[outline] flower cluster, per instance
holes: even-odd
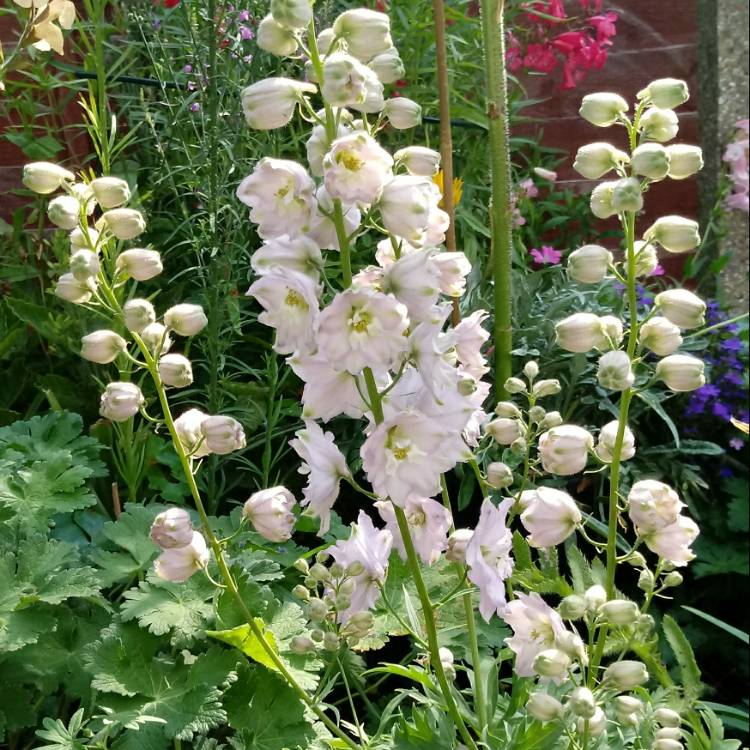
[[[584,80],[589,70],[602,68],[606,62],[609,48],[616,33],[617,14],[610,11],[602,12],[602,0],[579,0],[580,7],[570,14],[566,9],[563,0],[533,0],[523,5],[526,9],[522,19],[508,39],[506,56],[508,68],[513,72],[525,69],[536,72],[551,73],[561,64],[563,77],[561,89],[574,89]]]
[[[14,0],[15,4],[25,9],[29,9],[30,16],[28,22],[31,28],[31,46],[41,51],[53,51],[59,55],[64,55],[64,43],[63,30],[71,29],[76,17],[76,8],[73,0]]]
[[[198,531],[194,530],[190,516],[183,508],[171,508],[157,515],[152,525],[150,533],[151,539],[163,550],[155,564],[155,572],[159,577],[169,581],[182,582],[186,580],[199,570],[205,569],[211,556],[203,535]]]
[[[729,177],[731,184],[731,192],[724,203],[728,208],[741,210],[747,213],[750,209],[750,182],[748,168],[750,120],[745,119],[736,123],[737,132],[735,138],[727,147],[723,156],[723,160],[729,167]]]

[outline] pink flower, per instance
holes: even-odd
[[[538,196],[539,190],[531,178],[527,178],[519,183],[519,191],[527,198],[534,198]]]
[[[655,276],[660,276],[665,275],[666,271],[665,271],[664,267],[659,264],[657,264],[653,271],[648,275]]]
[[[618,19],[617,13],[612,12],[608,12],[601,15],[591,17],[589,21],[596,31],[597,37],[597,43],[600,45],[612,45],[610,38],[617,34],[616,23]]]
[[[532,70],[545,73],[549,73],[553,71],[557,65],[558,61],[551,46],[546,44],[532,44],[528,45],[524,59],[524,65],[528,68]]]
[[[550,246],[543,245],[541,250],[535,248],[530,251],[530,254],[538,265],[554,265],[560,262],[562,255],[561,251],[556,250]]]

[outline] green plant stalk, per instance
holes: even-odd
[[[507,90],[503,13],[505,0],[481,0],[481,19],[487,93],[486,91],[489,138],[491,182],[490,222],[491,226],[491,246],[494,292],[494,324],[495,394],[498,401],[508,397],[503,384],[512,374],[511,352],[512,348],[512,267],[511,198]]]
[[[298,684],[281,659],[273,646],[268,642],[242,598],[224,556],[222,546],[210,527],[209,519],[196,482],[190,458],[187,454],[176,430],[166,392],[158,371],[158,363],[140,337],[134,333],[133,337],[144,359],[147,370],[153,381],[162,410],[164,419],[186,479],[208,543],[213,552],[222,577],[229,592],[235,600],[252,633],[276,668],[299,697],[324,724],[332,734],[342,741],[352,750],[361,750],[360,746],[350,739],[318,706],[312,697]],[[124,317],[118,300],[107,283],[103,283],[101,287],[107,299],[119,317]]]

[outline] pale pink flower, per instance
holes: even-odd
[[[488,498],[484,500],[479,519],[474,532],[466,547],[466,563],[469,569],[468,579],[479,588],[480,599],[479,612],[487,623],[495,613],[502,617],[507,608],[505,589],[505,581],[510,577],[514,565],[512,557],[512,533],[506,525],[506,516],[514,500],[508,498],[496,508]]]
[[[416,324],[428,318],[440,294],[438,266],[434,263],[432,251],[427,250],[420,251],[404,255],[382,271],[382,292],[391,293],[400,302],[406,305],[411,323]]]
[[[675,522],[644,535],[643,540],[651,551],[676,566],[681,567],[686,565],[696,557],[690,546],[700,533],[698,527],[693,520],[688,517],[680,515]]]
[[[319,248],[339,251],[339,241],[334,222],[329,218],[333,210],[333,201],[324,185],[320,185],[315,194],[315,199],[309,228],[306,235],[316,242]],[[359,226],[361,221],[361,211],[355,205],[344,203],[342,207],[344,222],[344,227],[347,237],[351,236]]]
[[[666,484],[655,480],[642,480],[635,483],[628,494],[629,515],[639,535],[643,536],[677,522],[680,512],[685,506],[675,491]]]
[[[521,522],[529,533],[527,540],[532,547],[548,548],[556,546],[565,540],[582,521],[582,515],[575,501],[565,491],[544,487],[522,492],[520,502],[524,509],[520,517]]]
[[[324,184],[329,195],[333,198],[337,198],[347,203],[356,203],[371,204],[379,198],[386,182],[392,176],[393,159],[373,138],[363,131],[356,131],[334,141],[329,152],[323,159]]]
[[[244,505],[242,513],[244,517],[248,519],[259,534],[269,541],[278,543],[286,541],[291,538],[295,520],[293,510],[296,502],[291,492],[281,485],[253,493]]]
[[[489,371],[486,359],[480,350],[489,338],[489,332],[482,327],[482,323],[487,319],[488,313],[484,310],[477,310],[469,316],[462,319],[460,323],[453,329],[453,340],[457,356],[466,371],[478,379]]]
[[[165,580],[175,582],[184,582],[199,570],[205,568],[210,558],[210,553],[205,540],[200,532],[194,530],[190,543],[184,546],[165,549],[155,562],[155,572],[157,576]]]
[[[156,516],[150,530],[150,538],[163,549],[188,546],[193,540],[193,527],[189,513],[182,508],[172,507]]]
[[[562,256],[561,251],[556,250],[550,246],[544,245],[539,249],[535,248],[531,249],[530,254],[536,263],[540,265],[554,265],[560,263]]]

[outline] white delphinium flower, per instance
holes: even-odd
[[[639,343],[660,356],[666,356],[675,352],[681,345],[683,341],[679,327],[663,316],[655,316],[644,322],[639,329]]]
[[[275,20],[273,15],[269,14],[262,19],[258,25],[256,37],[257,44],[259,48],[272,54],[281,57],[287,57],[295,54],[299,45],[298,39],[293,29],[288,28]]]
[[[361,376],[355,376],[345,370],[336,370],[326,357],[320,354],[302,354],[298,352],[287,360],[293,371],[305,384],[302,396],[303,411],[302,415],[304,419],[320,419],[325,422],[342,413],[356,419],[361,418],[368,409],[362,397],[360,390],[364,393],[364,382],[357,386],[357,378],[361,380]]]
[[[671,354],[658,362],[655,372],[655,377],[662,380],[671,391],[678,392],[689,392],[702,387],[706,382],[704,372],[705,366],[703,361],[691,355],[683,354]]]
[[[394,129],[401,130],[409,129],[420,125],[422,121],[422,108],[418,103],[406,97],[395,97],[386,100],[383,111],[383,115],[387,118],[388,122]]]
[[[193,383],[193,375],[191,362],[187,358],[180,354],[166,354],[159,359],[158,366],[159,375],[163,383],[168,386],[180,388],[186,387]]]
[[[134,209],[124,208],[116,208],[105,211],[97,224],[97,229],[100,228],[99,222],[107,228],[117,239],[124,240],[131,240],[143,233],[146,227],[145,219],[140,212]]]
[[[672,144],[666,148],[670,158],[669,176],[671,179],[680,180],[688,178],[695,174],[702,169],[704,165],[702,149],[698,146],[685,144]]]
[[[439,502],[433,499],[410,494],[405,501],[404,509],[415,549],[421,560],[427,565],[435,564],[448,545],[448,533],[452,520],[450,512]],[[395,547],[402,559],[407,561],[407,555],[397,522],[393,504],[389,501],[379,501],[374,504],[387,527],[392,533]]]
[[[564,709],[562,703],[555,698],[544,693],[534,692],[530,694],[526,704],[526,710],[528,714],[539,721],[546,722],[555,720],[563,715]]]
[[[340,250],[338,237],[335,224],[330,217],[333,211],[333,201],[324,185],[320,185],[316,191],[311,221],[307,236],[314,241],[323,250]],[[342,204],[342,210],[346,237],[351,237],[361,222],[361,212],[356,205]]]
[[[454,432],[445,428],[441,421],[427,416],[417,411],[404,411],[388,417],[373,430],[362,446],[361,453],[364,470],[376,494],[383,498],[389,498],[398,505],[403,505],[411,493],[426,497],[436,495],[440,490],[440,474],[453,468],[462,457]]]
[[[99,258],[95,252],[87,249],[79,249],[73,253],[70,259],[70,271],[77,280],[84,281],[89,278],[96,277],[100,269],[100,263]]]
[[[394,159],[396,166],[403,166],[409,174],[424,177],[431,178],[439,171],[441,159],[441,153],[432,149],[420,146],[410,146],[394,152]]]
[[[639,240],[634,243],[635,259],[635,274],[637,277],[650,276],[657,268],[659,264],[657,249],[653,243],[649,243]]]
[[[392,294],[400,302],[406,305],[410,322],[415,324],[428,319],[440,293],[438,268],[433,260],[434,254],[428,250],[421,251],[405,255],[387,267],[383,273],[381,288],[383,292]]]
[[[247,87],[242,91],[241,98],[243,111],[248,125],[255,129],[264,130],[280,128],[286,125],[291,121],[298,103],[302,101],[305,94],[317,92],[317,87],[311,83],[303,82],[281,77],[270,77],[257,82]]]
[[[245,447],[246,439],[243,427],[236,419],[225,415],[216,415],[205,418],[201,424],[201,431],[205,440],[205,444],[210,452],[220,455],[225,455]]]
[[[77,227],[80,217],[80,205],[77,199],[71,195],[65,194],[53,198],[49,203],[47,209],[47,214],[50,221],[57,226],[63,229],[71,230]]]
[[[419,392],[420,385],[438,400],[440,391],[457,387],[457,372],[447,357],[451,344],[451,336],[441,332],[450,311],[449,305],[435,306],[425,320],[416,325],[409,336],[407,353],[410,361],[414,364],[422,383],[415,382],[415,393]]]
[[[544,470],[550,473],[565,476],[576,474],[584,470],[588,459],[588,452],[593,449],[594,441],[593,436],[586,430],[578,426],[565,424],[550,429],[541,435],[538,442],[539,452]]]
[[[677,115],[672,110],[655,107],[651,107],[644,112],[640,119],[640,130],[644,139],[655,141],[662,143],[671,140],[677,135],[679,128]]]
[[[675,523],[685,505],[680,499],[678,494],[667,484],[654,480],[642,480],[635,483],[628,494],[629,516],[635,527],[637,533],[641,536],[645,536],[653,532]]]
[[[381,82],[385,84],[394,83],[405,76],[405,70],[403,62],[396,48],[392,47],[371,58],[367,64],[375,73]]]
[[[180,303],[169,308],[164,315],[164,322],[166,326],[180,336],[189,337],[193,336],[200,332],[209,323],[202,306],[188,303]]]
[[[614,456],[616,440],[619,427],[619,422],[616,419],[603,426],[599,434],[595,450],[596,455],[605,463],[612,463]],[[624,432],[622,448],[620,458],[621,461],[630,460],[635,454],[635,437],[630,429],[626,424]]]
[[[618,350],[607,352],[600,357],[598,365],[597,378],[599,385],[603,388],[615,391],[624,391],[631,387],[635,381],[635,377],[632,371],[630,358],[626,352]]]
[[[349,52],[362,62],[367,62],[376,56],[384,53],[393,48],[393,44],[390,32],[390,20],[387,14],[363,8],[358,8],[342,12],[335,20],[332,28],[335,35],[345,41]]]
[[[510,445],[517,439],[523,436],[525,431],[523,423],[519,420],[514,418],[499,417],[489,422],[485,427],[485,433],[493,438],[499,445]]]
[[[158,356],[167,352],[171,349],[173,342],[168,330],[163,324],[155,322],[148,325],[140,332],[140,336],[143,342],[149,350],[154,356]]]
[[[321,95],[334,107],[345,107],[367,113],[376,113],[384,108],[383,85],[374,71],[352,56],[342,52],[336,52],[326,57],[323,64],[324,70],[324,81],[321,87]]]
[[[376,248],[375,259],[379,266],[384,269],[396,262],[396,246],[398,249],[398,255],[401,257],[419,251],[420,249],[403,240],[395,240],[395,248],[394,241],[388,238],[378,242]]]
[[[534,662],[539,653],[555,647],[558,642],[564,638],[567,632],[562,619],[556,611],[546,604],[539,594],[518,592],[516,598],[507,604],[503,618],[513,631],[513,636],[505,639],[508,646],[516,655],[515,672],[521,677],[532,677],[535,673],[533,667]]]
[[[424,242],[429,218],[439,201],[439,190],[433,182],[425,178],[408,175],[398,175],[384,185],[378,205],[384,227],[392,234],[416,246],[421,246]]]
[[[506,525],[506,516],[514,501],[510,498],[505,500],[496,508],[488,498],[483,502],[478,523],[471,538],[466,546],[465,557],[469,580],[478,587],[480,596],[479,612],[487,623],[494,614],[504,617],[508,607],[505,592],[505,582],[511,575],[514,564],[512,557],[512,533]]]
[[[463,252],[436,252],[433,257],[433,262],[437,264],[440,275],[439,280],[441,291],[449,297],[459,297],[464,294],[466,286],[466,278],[471,270],[471,263]]]
[[[200,532],[193,530],[191,541],[187,545],[165,549],[155,562],[154,571],[158,577],[171,582],[183,582],[189,579],[193,574],[207,566],[210,558],[210,552],[204,538]]]
[[[260,277],[248,289],[247,295],[255,298],[265,310],[257,317],[260,322],[275,329],[276,333],[274,348],[278,353],[289,354],[296,351],[304,353],[312,351],[315,346],[315,327],[318,316],[318,288],[311,278],[295,271],[276,267],[267,274]]]
[[[468,316],[463,318],[459,324],[453,329],[452,338],[458,360],[463,366],[465,370],[478,379],[484,376],[489,370],[486,359],[480,351],[489,338],[489,332],[482,327],[482,323],[487,319],[488,313],[484,310],[478,310]]]
[[[609,127],[619,120],[620,116],[627,112],[629,108],[627,101],[618,94],[602,92],[584,96],[579,112],[582,118],[599,127]]]
[[[276,486],[253,493],[243,506],[242,515],[248,519],[258,533],[269,541],[278,543],[290,540],[295,522],[293,510],[296,502],[291,492],[282,486]]]
[[[189,513],[183,508],[172,507],[158,514],[154,520],[150,529],[150,538],[163,549],[188,546],[192,541],[194,531]]]
[[[100,364],[107,364],[113,362],[119,354],[127,349],[127,341],[113,331],[105,329],[95,331],[82,337],[81,341],[82,345],[81,352],[81,356],[86,360]]]
[[[69,236],[72,252],[79,249],[88,249],[93,248],[98,251],[98,246],[100,234],[96,229],[87,225],[83,225],[75,228],[71,231]]]
[[[379,198],[384,185],[392,173],[393,159],[373,138],[363,131],[356,131],[333,141],[330,152],[323,158],[323,171],[324,183],[328,194],[345,202],[371,204]]]
[[[590,210],[597,218],[604,219],[614,216],[617,212],[614,206],[613,201],[614,187],[617,182],[611,181],[601,183],[594,188],[590,197]]]
[[[661,78],[653,81],[645,88],[638,92],[637,97],[639,100],[646,99],[657,107],[665,109],[672,109],[686,102],[689,98],[689,91],[687,83],[683,80],[672,78]]]
[[[583,519],[577,504],[569,494],[563,491],[546,487],[539,488],[522,492],[519,499],[520,504],[524,509],[520,516],[521,523],[528,532],[527,542],[534,547],[547,548],[556,546],[568,538]]]
[[[305,420],[305,428],[296,432],[296,438],[290,441],[289,445],[294,449],[303,461],[298,472],[308,477],[307,485],[303,490],[302,506],[310,509],[306,513],[320,520],[319,536],[326,534],[330,527],[330,512],[339,493],[339,485],[342,478],[347,478],[351,475],[344,456],[335,444],[333,433],[324,432],[318,424],[311,420]]]
[[[446,233],[450,225],[450,218],[448,214],[438,206],[441,198],[439,188],[435,186],[433,192],[436,200],[432,202],[425,232],[425,239],[423,244],[428,247],[436,247],[445,243]]]
[[[253,252],[251,259],[251,265],[256,274],[261,275],[268,273],[275,267],[283,267],[308,276],[317,284],[323,264],[323,259],[318,245],[309,237],[302,235],[292,238],[282,235],[265,241],[261,247]]]
[[[327,550],[336,562],[348,569],[355,564],[362,569],[360,573],[352,577],[355,585],[351,597],[351,603],[349,608],[338,613],[340,622],[345,623],[355,614],[371,609],[380,596],[380,585],[385,581],[393,539],[391,532],[386,529],[377,529],[370,518],[364,511],[360,511],[356,523],[351,524],[351,534],[347,540],[340,540],[332,547]]]
[[[330,149],[332,141],[329,139],[327,130],[325,124],[317,124],[312,127],[310,137],[306,143],[306,151],[310,172],[314,176],[319,177],[323,177],[323,159]],[[340,113],[343,121],[338,123],[335,139],[343,137],[351,132],[351,116],[345,117],[349,114],[347,110],[333,110]]]
[[[90,186],[96,201],[102,209],[116,208],[125,204],[130,200],[131,194],[130,188],[126,180],[116,177],[111,177],[103,176],[95,179],[91,181]]]
[[[670,289],[655,295],[654,304],[671,323],[684,329],[697,328],[705,323],[706,303],[699,297],[686,289]]]
[[[146,281],[159,275],[163,270],[163,266],[160,254],[158,251],[145,248],[132,248],[121,253],[117,256],[116,263],[116,270],[120,273],[138,281]]]
[[[658,143],[644,143],[639,146],[633,151],[632,158],[632,165],[633,173],[637,175],[641,175],[655,181],[664,179],[668,175],[670,168],[670,157],[666,148]]]
[[[601,282],[605,277],[613,261],[612,253],[602,246],[590,244],[573,251],[567,258],[567,269],[569,276],[579,283],[593,284]]]
[[[91,216],[94,212],[96,208],[96,204],[93,191],[90,185],[83,182],[75,182],[68,188],[73,197],[78,201],[80,207],[83,208],[86,215]],[[127,236],[121,239],[129,239]],[[132,213],[138,214],[137,211]]]
[[[34,192],[39,194],[46,195],[53,193],[61,187],[64,182],[72,183],[75,179],[75,175],[70,171],[57,164],[46,162],[33,162],[24,165],[22,181],[25,186]]]
[[[599,179],[605,174],[628,163],[630,159],[626,153],[605,142],[596,142],[579,147],[573,166],[575,170],[585,178],[593,180]]]
[[[695,553],[691,550],[691,545],[700,533],[698,526],[691,518],[680,515],[674,523],[655,530],[648,534],[643,536],[644,541],[649,549],[660,557],[678,567],[683,567],[695,558]]]
[[[271,0],[270,7],[271,12],[276,22],[288,28],[298,30],[303,29],[308,26],[313,17],[312,3],[311,0]]]
[[[582,312],[573,314],[555,324],[556,338],[556,344],[567,351],[578,353],[585,353],[600,345],[603,337],[603,328],[601,318],[595,314]]]
[[[112,382],[107,385],[100,401],[100,415],[107,419],[117,422],[123,422],[138,413],[145,400],[138,386],[129,382]]]
[[[155,322],[156,318],[156,314],[153,306],[151,302],[145,299],[136,298],[128,301],[123,305],[123,310],[125,325],[132,332],[140,333],[149,325]]]
[[[179,417],[174,420],[174,428],[180,442],[186,452],[190,454],[192,458],[201,458],[210,454],[211,452],[205,441],[205,437],[202,430],[202,424],[209,416],[196,408],[192,408],[182,413]]]
[[[391,296],[366,289],[349,289],[336,295],[330,305],[321,312],[318,320],[317,341],[320,352],[330,361],[354,374],[359,374],[366,366],[378,370],[386,370],[393,366],[406,348],[407,341],[404,335],[409,324],[406,307]]]
[[[644,240],[648,242],[656,242],[669,252],[678,254],[687,252],[697,247],[701,241],[699,226],[696,221],[679,216],[663,216],[656,220],[644,234]]]
[[[264,239],[286,235],[292,237],[306,232],[309,227],[314,200],[313,195],[316,185],[305,169],[299,164],[293,161],[264,157],[257,164],[253,172],[239,184],[236,193],[239,200],[250,207],[250,219],[258,225],[258,235]]]

